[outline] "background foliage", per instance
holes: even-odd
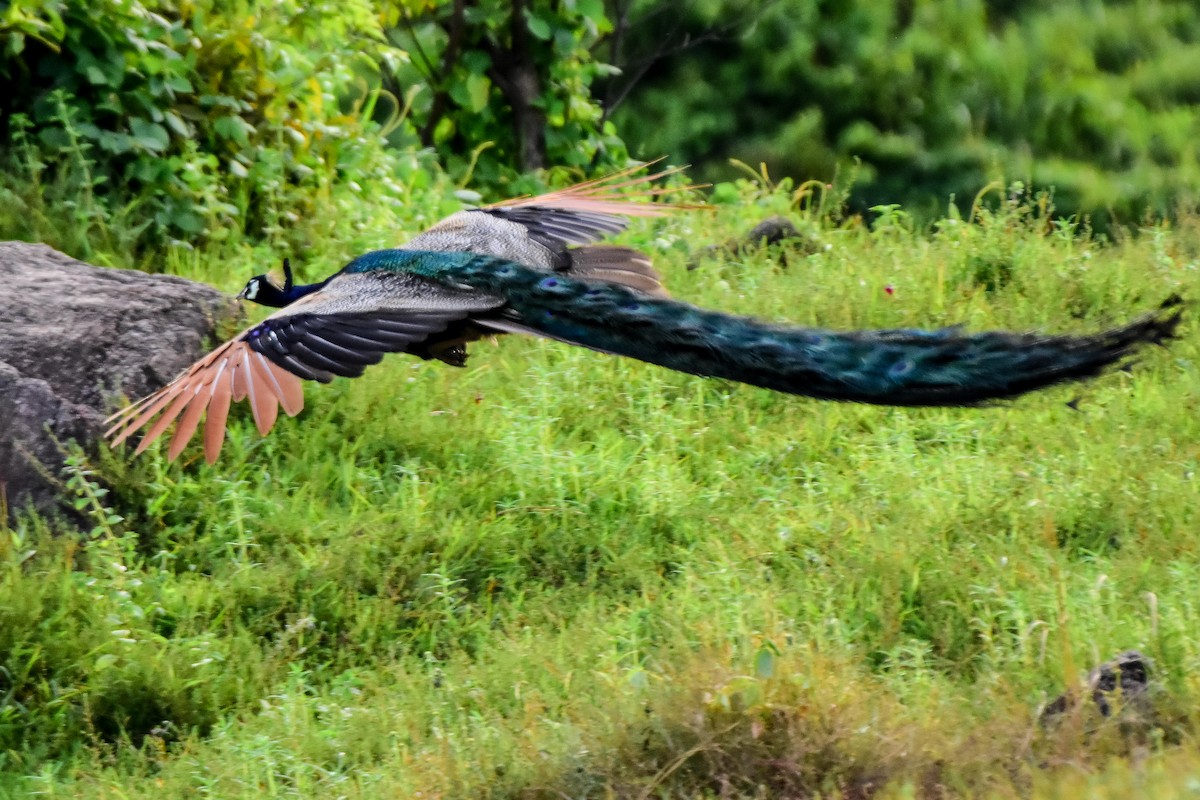
[[[659,54],[613,118],[639,154],[664,152],[693,163],[711,180],[735,174],[726,159],[766,163],[772,174],[831,179],[839,168],[853,176],[856,208],[903,201],[910,209],[940,207],[954,194],[965,205],[989,179],[1021,180],[1039,189],[1052,188],[1059,212],[1128,223],[1196,202],[1200,170],[1200,6],[1180,0],[989,2],[982,0],[853,0],[841,3],[800,0],[748,3],[738,0],[707,0],[679,5],[675,13],[660,13],[659,3],[647,0],[629,4],[626,38],[618,62]]]
[[[537,184],[512,180],[529,169],[552,165],[571,167],[624,163],[624,149],[587,90],[603,66],[592,61],[588,49],[608,27],[599,0],[562,5],[544,0],[531,4],[440,2],[375,6],[367,2],[173,2],[156,0],[17,0],[0,12],[0,76],[9,88],[0,99],[0,142],[6,143],[4,169],[12,176],[0,218],[7,235],[51,241],[86,256],[98,248],[134,252],[236,239],[303,242],[301,219],[321,218],[327,205],[385,206],[405,201],[410,190],[428,188],[445,166],[461,181],[518,194]]]
[[[397,96],[411,94],[414,128],[422,145],[436,147],[453,174],[462,175],[474,160],[476,181],[490,187],[513,177],[512,167],[520,173],[551,166],[584,167],[622,163],[626,152],[611,123],[603,123],[601,107],[589,90],[595,79],[614,70],[592,58],[591,51],[611,30],[602,0],[533,0],[470,2],[462,0],[436,0],[412,8],[402,3],[384,13],[390,41],[408,57],[395,59],[384,75],[385,85]]]
[[[414,158],[387,151],[363,109],[377,98],[358,85],[358,67],[371,67],[383,34],[366,2],[238,4],[208,3],[174,5],[136,0],[17,0],[3,13],[7,34],[0,74],[9,87],[0,101],[4,135],[10,143],[8,168],[23,181],[5,197],[9,224],[41,225],[34,233],[58,232],[82,250],[94,239],[122,249],[240,238],[286,240],[293,225],[336,192],[369,190],[379,201],[399,194],[399,183],[423,180]]]
[[[0,75],[9,90],[0,99],[0,138],[6,175],[0,229],[10,236],[47,240],[86,256],[96,250],[152,254],[167,246],[238,240],[287,242],[299,248],[312,239],[300,221],[346,214],[367,219],[407,201],[412,189],[449,195],[453,182],[494,198],[538,189],[528,171],[555,165],[576,174],[625,163],[627,140],[638,155],[694,162],[698,177],[721,181],[739,173],[728,159],[765,165],[771,174],[847,182],[853,210],[897,202],[927,214],[954,196],[964,203],[996,177],[1054,190],[1059,214],[1089,214],[1101,226],[1168,214],[1195,202],[1200,177],[1200,102],[1194,77],[1200,70],[1200,8],[1181,0],[1074,0],[1052,4],[946,0],[822,3],[815,0],[706,0],[679,5],[657,0],[428,0],[380,3],[129,0],[13,0],[0,13]]]

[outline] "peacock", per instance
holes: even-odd
[[[327,383],[336,376],[357,377],[389,352],[402,352],[462,368],[470,342],[507,333],[528,334],[640,360],[692,375],[721,378],[811,398],[897,406],[974,406],[1097,375],[1144,346],[1172,339],[1181,317],[1181,300],[1172,296],[1156,310],[1124,326],[1086,335],[1050,335],[998,331],[969,334],[958,328],[842,331],[780,326],[697,307],[670,298],[647,257],[632,248],[592,244],[624,227],[624,217],[662,214],[676,207],[659,203],[625,201],[614,190],[646,181],[620,174],[549,194],[457,213],[398,248],[366,252],[320,283],[297,284],[288,261],[282,286],[263,274],[250,279],[239,297],[280,309],[211,352],[162,389],[113,415],[107,435],[115,447],[143,428],[139,454],[178,420],[167,454],[172,461],[181,453],[207,411],[203,438],[206,461],[215,462],[222,447],[230,403],[248,398],[257,429],[265,436],[274,426],[280,406],[291,417],[303,410],[303,379]]]

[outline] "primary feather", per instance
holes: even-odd
[[[163,390],[114,416],[109,434],[115,446],[156,419],[138,446],[139,453],[177,418],[181,419],[167,456],[179,454],[206,407],[205,454],[211,463],[219,453],[229,401],[249,397],[256,424],[264,434],[273,426],[280,403],[290,415],[300,410],[300,378],[327,381],[336,375],[355,377],[389,351],[422,354],[429,341],[445,342],[448,333],[469,337],[515,332],[537,335],[702,376],[717,377],[813,398],[902,406],[961,406],[1011,397],[1059,383],[1091,377],[1122,361],[1139,347],[1171,338],[1180,320],[1179,301],[1172,298],[1157,311],[1127,325],[1091,335],[1044,335],[1031,333],[894,330],[844,332],[779,326],[700,308],[586,274],[555,273],[494,256],[395,249],[361,255],[321,285],[321,289],[284,308],[216,350]]]

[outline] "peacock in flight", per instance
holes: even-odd
[[[998,331],[969,334],[960,329],[839,331],[779,326],[699,308],[669,298],[647,257],[630,247],[594,245],[601,237],[624,230],[627,217],[660,215],[685,206],[630,200],[618,190],[636,186],[652,196],[665,190],[644,188],[647,182],[665,173],[631,178],[629,170],[544,195],[456,213],[398,248],[366,253],[318,284],[296,285],[287,260],[283,285],[262,274],[251,279],[238,297],[280,309],[214,350],[162,389],[113,415],[107,433],[114,447],[145,428],[136,452],[141,453],[178,419],[167,457],[180,455],[207,410],[203,439],[206,460],[214,463],[222,447],[230,403],[248,398],[255,423],[264,436],[274,426],[280,405],[290,417],[303,410],[302,379],[328,383],[335,376],[356,377],[388,352],[402,352],[465,367],[469,342],[506,333],[524,333],[633,358],[694,375],[722,378],[812,398],[898,406],[971,406],[1097,375],[1143,346],[1171,339],[1180,320],[1179,298],[1171,298],[1156,311],[1126,325],[1090,335],[1047,335]]]

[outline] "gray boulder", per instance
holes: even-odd
[[[103,418],[117,406],[120,395],[135,399],[159,388],[204,353],[217,330],[238,315],[237,305],[227,296],[207,286],[180,278],[90,266],[40,244],[0,241],[0,497],[6,498],[10,512],[30,506],[44,514],[58,507],[57,482],[63,462],[59,443],[73,439],[87,446],[99,439]]]

